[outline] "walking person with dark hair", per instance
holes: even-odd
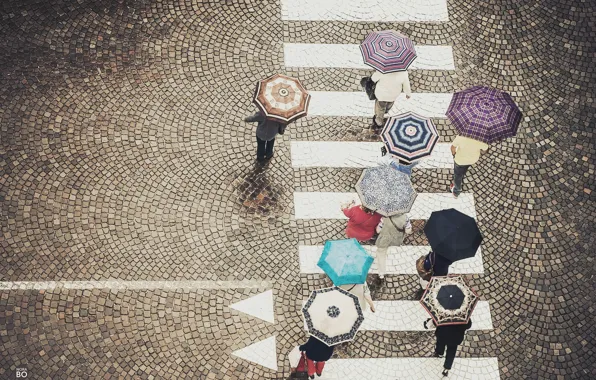
[[[256,131],[257,147],[257,160],[259,163],[263,163],[272,158],[274,153],[274,149],[275,137],[279,134],[283,135],[287,124],[280,122],[267,119],[261,111],[257,111],[256,113],[243,119],[246,122],[256,122],[258,123]]]
[[[334,350],[334,346],[329,346],[312,336],[311,335],[306,343],[299,346],[299,350],[305,353],[306,356],[307,372],[311,380],[315,378],[315,372],[320,378],[326,361],[330,359]]]
[[[443,376],[448,376],[448,372],[452,367],[456,354],[458,346],[463,342],[466,331],[472,327],[472,320],[470,319],[467,324],[442,325],[437,327],[435,331],[436,341],[436,345],[434,355],[436,357],[442,358],[446,351],[443,374]]]

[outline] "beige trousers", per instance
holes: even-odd
[[[386,268],[387,254],[388,248],[377,248],[376,253],[376,258],[378,261],[378,274],[384,276],[386,273]]]
[[[394,104],[394,102],[381,101],[377,100],[375,102],[375,123],[380,126],[384,126],[384,122],[385,114],[391,109]]]

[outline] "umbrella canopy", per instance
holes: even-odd
[[[424,228],[425,234],[433,251],[437,254],[453,262],[475,256],[483,238],[475,220],[475,219],[452,208],[432,212]]]
[[[422,305],[431,316],[437,326],[444,325],[467,324],[474,309],[478,301],[478,296],[473,290],[469,288],[463,277],[459,276],[439,276],[437,277],[432,277],[420,301]]]
[[[390,216],[409,212],[417,195],[416,191],[413,189],[412,184],[408,175],[389,166],[379,166],[365,169],[356,185],[356,189],[363,206],[373,210],[384,216]]]
[[[430,154],[434,148],[439,136],[436,128],[430,119],[421,116],[411,112],[408,112],[388,118],[381,134],[382,139],[387,148],[389,154],[401,160],[411,163]]]
[[[523,115],[509,94],[500,90],[484,86],[475,86],[468,89],[455,93],[449,106],[446,115],[454,125],[460,135],[487,143],[495,142],[516,135],[516,134]]]
[[[352,340],[355,336],[363,321],[364,317],[357,296],[337,287],[332,287],[313,291],[308,300],[302,309],[308,331],[314,337],[320,340],[329,346]]]
[[[253,101],[261,111],[265,114],[267,118],[275,121],[287,123],[291,122],[301,117],[306,116],[310,100],[310,96],[306,90],[298,80],[281,74],[276,74],[268,78],[258,82]]]
[[[363,284],[366,280],[367,274],[371,266],[374,259],[358,242],[355,238],[349,239],[330,241],[326,241],[322,254],[317,264],[329,277],[336,286],[347,284]]]
[[[383,73],[387,73],[407,70],[410,65],[417,56],[413,43],[408,37],[398,32],[391,30],[384,30],[386,31],[370,32],[360,46],[361,51],[364,59],[364,63]]]

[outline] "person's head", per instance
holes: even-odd
[[[375,213],[374,212],[374,210],[372,210],[362,205],[361,207],[363,211],[369,214]]]

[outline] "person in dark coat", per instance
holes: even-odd
[[[425,258],[424,263],[424,268],[427,272],[432,269],[432,276],[446,276],[448,273],[449,267],[453,262],[447,259],[442,256],[431,251]],[[420,278],[420,285],[422,289],[425,289],[428,283],[429,282]]]
[[[443,376],[448,376],[448,372],[452,367],[457,350],[458,345],[462,344],[466,330],[470,329],[472,325],[472,321],[470,319],[467,324],[463,324],[439,326],[435,329],[436,343],[434,357],[443,357],[446,347],[446,353],[444,365]]]
[[[315,378],[314,374],[321,376],[324,366],[326,361],[330,359],[334,350],[334,346],[329,346],[312,336],[310,336],[307,343],[299,346],[299,350],[306,353],[307,371],[311,380]]]
[[[245,118],[244,122],[256,122],[258,123],[256,131],[257,147],[257,161],[262,163],[272,158],[276,134],[284,134],[287,124],[267,119],[263,113],[259,110],[254,114]]]

